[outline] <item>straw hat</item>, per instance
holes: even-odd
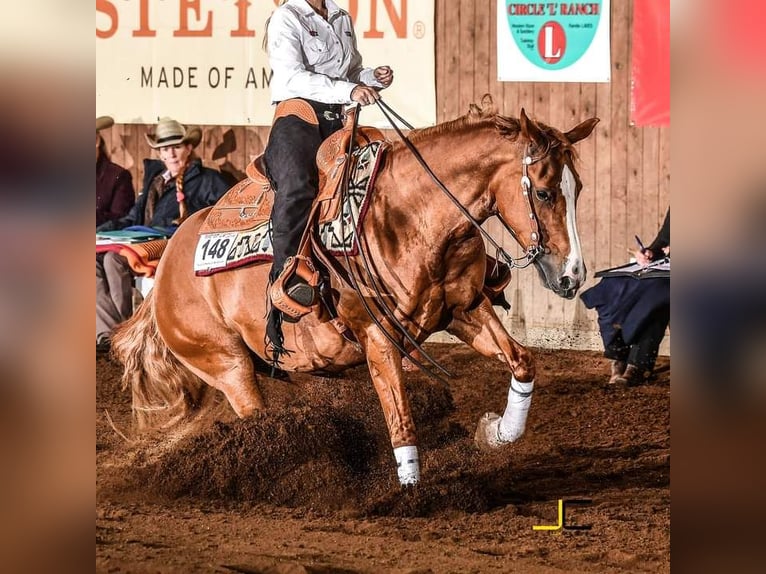
[[[101,116],[96,118],[96,133],[103,129],[111,127],[114,123],[114,119],[109,116]]]
[[[202,135],[200,128],[192,128],[188,130],[178,122],[168,117],[160,118],[155,130],[154,134],[145,134],[148,145],[154,149],[183,143],[187,143],[195,147],[200,143]]]

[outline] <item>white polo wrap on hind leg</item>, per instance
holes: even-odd
[[[534,385],[534,381],[524,383],[517,381],[513,376],[509,389],[507,406],[498,426],[498,439],[503,442],[512,442],[516,440],[524,433],[528,412],[531,402],[531,397]]]
[[[415,446],[401,446],[393,449],[395,458],[397,463],[397,469],[399,481],[401,485],[415,485],[419,480],[420,474],[418,448]]]

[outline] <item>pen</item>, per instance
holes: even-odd
[[[646,249],[638,235],[634,235],[635,239],[642,253],[645,251],[646,251]]]

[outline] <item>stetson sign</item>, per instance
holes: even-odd
[[[591,2],[521,2],[510,0],[498,0],[497,34],[498,38],[498,79],[502,81],[589,82],[609,82],[610,76],[610,0],[600,0]]]
[[[280,0],[96,0],[96,115],[111,115],[118,123],[154,123],[159,117],[169,115],[185,123],[221,125],[270,125],[273,114],[269,89],[271,74],[266,53],[262,47],[266,21]],[[366,66],[390,65],[394,70],[396,79],[385,95],[387,102],[411,123],[419,127],[433,125],[436,120],[434,34],[434,0],[335,0],[340,7],[349,11],[355,24],[359,48]],[[370,107],[363,112],[365,124],[387,125],[377,110]]]

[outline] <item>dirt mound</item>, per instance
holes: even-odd
[[[330,510],[343,507],[348,500],[353,500],[359,477],[369,475],[378,453],[373,439],[358,420],[342,417],[327,407],[292,407],[281,411],[257,414],[250,419],[231,423],[215,423],[211,429],[186,440],[179,444],[157,463],[148,467],[140,482],[159,493],[173,497],[186,496],[237,501],[261,501],[282,505],[302,505]]]
[[[102,480],[122,492],[139,491],[161,498],[189,497],[227,502],[264,502],[287,506],[306,506],[322,512],[340,509],[377,514],[402,513],[420,515],[433,510],[438,499],[442,508],[450,505],[443,488],[429,488],[426,483],[414,489],[402,501],[393,456],[377,396],[362,371],[347,379],[293,375],[291,383],[264,378],[261,382],[267,402],[273,407],[245,420],[236,419],[222,400],[212,409],[168,434],[157,432],[129,447],[130,473],[119,464],[103,473]],[[423,377],[407,386],[421,441],[421,450],[449,448],[447,457],[470,462],[473,449],[468,431],[448,419],[454,408],[450,388]],[[468,502],[472,497],[461,496],[457,507],[476,510],[486,507],[486,502]]]

